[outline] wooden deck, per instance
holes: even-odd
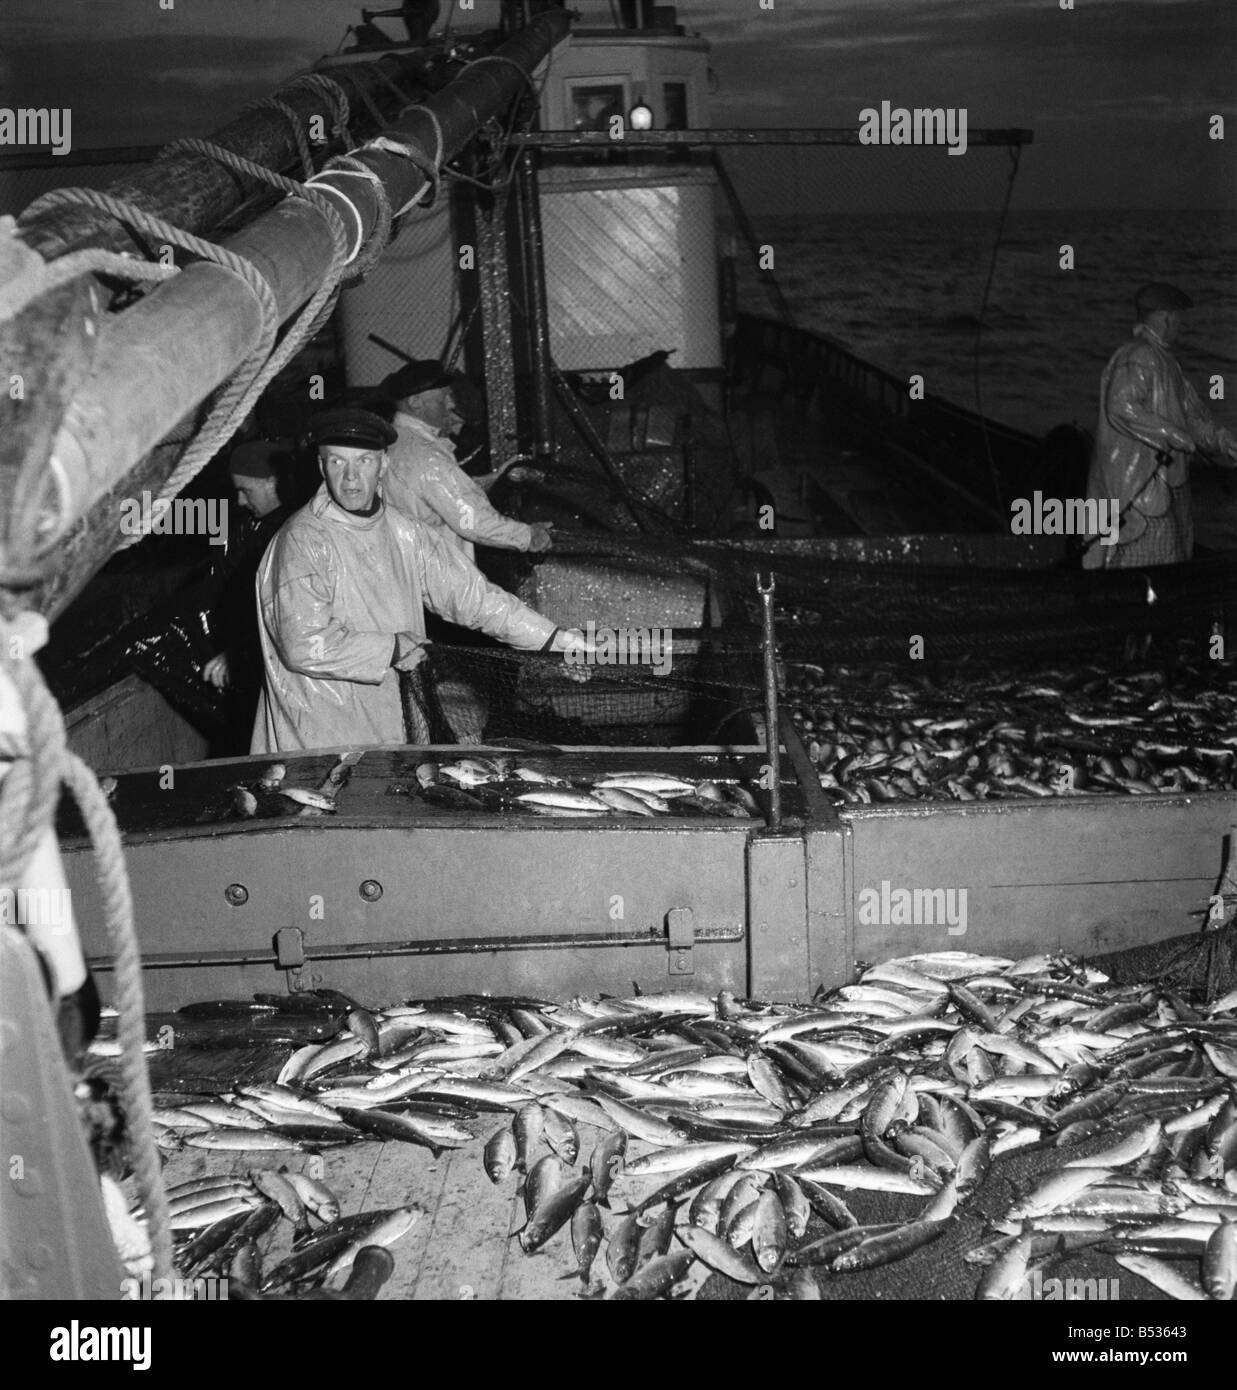
[[[207,1175],[245,1175],[250,1169],[283,1167],[317,1176],[337,1194],[342,1215],[415,1204],[422,1212],[411,1229],[391,1247],[396,1269],[378,1297],[385,1300],[571,1300],[582,1294],[568,1225],[555,1234],[541,1251],[527,1256],[513,1236],[524,1224],[521,1175],[514,1173],[497,1187],[487,1177],[482,1160],[484,1145],[495,1131],[511,1124],[512,1115],[493,1113],[460,1122],[475,1135],[476,1143],[435,1156],[413,1144],[372,1140],[310,1152],[232,1154],[189,1148],[170,1156],[163,1172],[168,1187]],[[201,1072],[238,1081],[273,1078],[283,1057],[273,1064],[229,1053],[200,1053]],[[619,1179],[611,1193],[613,1212],[602,1212],[607,1238],[624,1213],[628,1198],[642,1197],[666,1178]],[[270,1269],[291,1251],[292,1227],[282,1218],[261,1241],[264,1271]],[[590,1297],[604,1296],[615,1288],[605,1264],[605,1242],[592,1268]],[[603,1131],[577,1121],[581,1144],[575,1170],[585,1167]],[[183,1083],[174,1090],[155,1090],[156,1105],[188,1103],[191,1089]],[[709,1272],[696,1265],[688,1283],[697,1287]],[[154,1055],[151,1081],[158,1089],[162,1059]],[[648,1146],[632,1139],[628,1156],[650,1151]],[[535,1157],[551,1152],[543,1140]],[[205,1085],[192,1089],[205,1099]]]

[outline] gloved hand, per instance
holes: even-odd
[[[535,522],[530,525],[532,535],[528,549],[533,553],[539,553],[544,552],[551,548],[553,542],[549,523],[541,522]]]
[[[219,689],[226,689],[230,683],[231,676],[227,653],[221,653],[207,661],[201,669],[201,678]]]
[[[586,663],[588,656],[596,653],[595,645],[589,642],[582,631],[577,629],[569,630],[557,629],[549,650],[565,653],[564,672],[571,679],[581,683],[589,681],[591,677],[591,667]]]
[[[426,655],[425,648],[427,644],[425,640],[409,632],[395,633],[391,666],[397,670],[412,671],[424,660]]]

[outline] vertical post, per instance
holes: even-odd
[[[774,576],[770,573],[767,586],[757,576],[757,588],[762,600],[765,715],[765,739],[772,784],[770,796],[771,808],[771,828],[778,829],[781,823],[780,745],[776,653],[773,599],[775,588]]]
[[[495,470],[518,449],[518,426],[510,306],[507,239],[503,204],[490,194],[477,198],[476,212],[479,289],[484,360],[486,365],[486,396],[490,449],[490,469]]]
[[[530,147],[524,150],[519,159],[519,173],[525,256],[526,278],[534,387],[535,455],[538,460],[547,462],[552,459],[554,450],[551,386],[552,368],[544,261],[544,250],[535,151]]]

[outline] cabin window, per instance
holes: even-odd
[[[669,130],[684,130],[689,128],[687,86],[686,82],[668,82],[663,85],[663,104],[665,116],[665,128]]]
[[[611,118],[615,116],[626,118],[624,83],[617,82],[600,84],[574,85],[571,90],[572,120],[574,131],[608,131]]]

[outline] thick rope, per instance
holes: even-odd
[[[285,334],[277,351],[274,346],[279,330],[279,310],[269,284],[250,262],[220,246],[178,229],[128,204],[92,190],[59,190],[39,200],[35,207],[57,202],[86,202],[137,228],[236,272],[256,297],[262,317],[258,342],[239,370],[219,392],[200,430],[160,490],[160,499],[177,495],[214,456],[248,414],[255,400],[311,334],[320,328],[349,255],[343,223],[326,193],[296,182],[209,142],[186,142],[190,148],[291,195],[311,201],[325,216],[333,239],[333,260],[323,283]],[[122,537],[117,548],[125,549],[141,540],[141,533]]]
[[[303,177],[308,178],[313,174],[314,170],[311,150],[299,116],[293,108],[275,96],[269,96],[247,104],[242,110],[252,110],[273,109],[284,115],[291,125],[302,166]]]
[[[323,94],[333,106],[336,130],[346,149],[351,149],[355,143],[348,128],[350,113],[350,103],[348,95],[344,88],[332,78],[318,72],[310,72],[299,75],[286,84],[281,90],[289,92],[299,89],[305,89]]]
[[[105,923],[114,959],[122,1092],[129,1142],[129,1154],[147,1221],[156,1278],[168,1278],[174,1273],[168,1204],[160,1156],[152,1134],[153,1104],[144,1050],[146,1035],[144,988],[139,947],[133,921],[133,906],[122,843],[115,817],[93,771],[75,753],[64,752],[61,776],[76,800],[91,840],[104,909]]]
[[[37,641],[27,641],[28,653],[12,655],[11,639],[40,621],[35,614],[15,614],[13,600],[0,595],[0,634],[4,639],[0,660],[20,699],[26,717],[27,756],[17,759],[0,784],[0,884],[18,883],[36,847],[52,826],[62,781],[68,785],[78,803],[93,846],[104,905],[106,926],[115,956],[122,1095],[132,1160],[141,1199],[146,1210],[156,1279],[172,1277],[172,1244],[162,1166],[152,1133],[152,1101],[145,1059],[145,1010],[140,955],[133,923],[132,904],[119,830],[110,807],[92,771],[67,748],[63,716],[32,658]]]
[[[427,181],[416,194],[394,213],[395,218],[402,216],[411,208],[419,204],[428,207],[433,205],[438,196],[441,180],[441,167],[445,144],[441,123],[433,109],[423,105],[416,105],[408,109],[424,114],[429,120],[435,136],[435,151],[432,157],[427,157],[417,148],[390,134],[381,134],[369,142],[367,147],[376,149],[408,159],[426,176]]]
[[[303,185],[263,165],[207,140],[195,138],[187,138],[174,141],[160,151],[160,158],[181,150],[198,154],[211,159],[239,174],[246,175],[291,194],[299,191]]]

